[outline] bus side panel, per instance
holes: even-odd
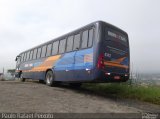
[[[66,53],[62,55],[60,59],[58,60],[57,61],[53,67],[53,69],[55,76],[55,80],[57,81],[61,81],[65,80],[67,81],[73,79],[74,79],[74,58],[75,52],[69,52],[71,53]]]
[[[25,78],[36,79],[44,79],[45,78],[45,74],[46,68],[49,68],[47,67],[42,66],[45,61],[47,58],[44,58],[42,59],[30,61],[23,63],[20,65],[20,69],[23,73],[23,77]],[[52,66],[53,65],[49,66],[52,67]]]
[[[92,48],[86,49],[79,51],[75,54],[75,63],[74,67],[75,73],[74,72],[75,78],[75,80],[84,81],[89,81],[93,80],[93,63],[94,65],[93,60],[93,46]]]
[[[73,81],[92,80],[93,78],[93,48],[88,48],[90,49],[79,50],[81,51],[76,51],[69,53],[64,54],[56,63],[54,68],[55,74],[55,80],[58,81]]]
[[[35,66],[33,66],[33,62],[31,61],[27,61],[29,62],[21,63],[20,67],[20,71],[21,70],[23,74],[23,78],[32,78],[32,77],[34,73],[29,71]]]

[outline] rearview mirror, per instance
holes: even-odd
[[[16,62],[20,56],[17,56],[15,60]]]

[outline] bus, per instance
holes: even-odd
[[[39,82],[45,82],[49,86],[54,86],[60,83],[67,83],[73,86],[79,86],[83,83],[88,82],[102,83],[109,82],[124,82],[128,80],[130,75],[130,58],[129,45],[128,34],[124,31],[117,27],[103,21],[96,21],[78,29],[66,34],[47,42],[32,48],[20,53],[16,58],[16,73],[15,77],[20,79],[21,81],[25,81],[25,79],[32,79],[39,80]]]

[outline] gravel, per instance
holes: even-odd
[[[51,87],[41,84],[36,81],[29,81],[25,82],[15,81],[0,81],[0,112],[24,113],[42,113],[40,112],[47,113],[100,113],[133,113],[149,111],[160,110],[160,108],[158,105],[154,105],[146,103],[136,102],[128,100],[124,100],[114,99],[111,98],[106,96],[106,97],[96,94],[94,94],[88,91],[81,89],[75,89],[68,87],[70,86]]]

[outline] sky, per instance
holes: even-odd
[[[5,67],[5,70],[10,69],[14,69],[16,62],[14,61],[16,56],[21,52],[28,49],[45,42],[55,38],[69,32],[95,21],[100,20],[105,21],[118,27],[122,29],[128,33],[129,37],[130,44],[131,66],[132,70],[138,72],[156,73],[160,73],[160,0],[0,0],[0,73]]]

